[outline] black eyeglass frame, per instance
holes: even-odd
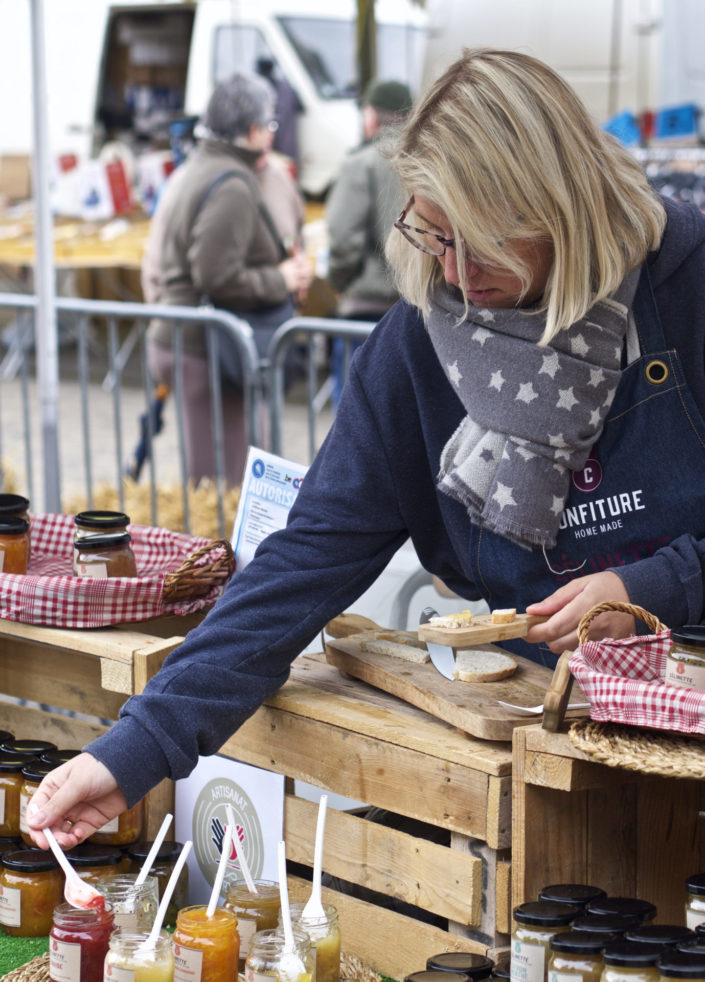
[[[414,196],[412,195],[402,211],[399,217],[394,223],[394,227],[401,232],[405,239],[421,251],[425,253],[439,258],[445,255],[447,248],[456,249],[454,238],[447,238],[427,230],[411,226],[404,221],[407,213],[414,203]],[[409,233],[413,232],[437,240],[442,247],[442,251],[436,253],[430,246],[426,246]],[[463,255],[467,258],[471,258],[464,246]]]

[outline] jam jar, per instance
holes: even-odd
[[[695,874],[687,878],[685,885],[686,885],[687,896],[685,904],[685,910],[686,924],[689,928],[694,929],[700,924],[705,921],[705,874]]]
[[[47,935],[51,927],[54,908],[63,900],[64,875],[51,853],[36,849],[22,849],[4,853],[0,861],[0,924],[8,935],[23,937],[38,937]]]
[[[705,980],[705,953],[691,949],[687,951],[683,950],[674,951],[666,949],[661,954],[658,964],[659,974],[662,980],[674,980],[687,979],[691,982]]]
[[[74,516],[74,541],[88,535],[122,532],[127,532],[130,519],[128,515],[122,512],[106,510],[91,510],[78,513]]]
[[[105,970],[104,977],[107,982],[173,982],[174,968],[173,945],[171,935],[162,929],[159,934],[153,947],[145,948],[144,944],[149,934],[127,932],[121,929],[116,929],[111,936],[104,966]]]
[[[622,940],[607,945],[603,951],[603,970],[601,976],[601,982],[658,982],[659,976],[657,965],[661,950],[657,945],[632,942]]]
[[[341,940],[337,909],[333,905],[322,903],[324,916],[319,918],[308,918],[304,921],[302,916],[305,903],[290,904],[292,926],[308,934],[315,956],[316,982],[339,982],[340,974],[340,960]]]
[[[6,740],[11,740],[14,738],[14,734],[10,731],[6,730],[0,730],[0,748]]]
[[[625,917],[603,914],[589,914],[582,914],[572,922],[571,930],[613,935],[618,938],[623,936],[631,929],[639,926],[644,922],[638,917]]]
[[[40,757],[43,752],[56,749],[56,745],[52,742],[32,739],[30,738],[22,739],[12,738],[3,742],[0,749],[10,753],[21,754]]]
[[[96,886],[99,879],[120,872],[122,860],[122,853],[117,847],[101,846],[84,842],[67,851],[66,855],[81,879]]]
[[[109,947],[109,940],[114,926],[112,912],[108,904],[102,910],[95,908],[81,909],[62,903],[54,909],[53,922],[49,935],[50,979],[54,982],[103,982],[104,963]]]
[[[539,901],[547,901],[570,904],[584,908],[591,902],[605,898],[607,894],[603,889],[593,886],[582,884],[557,884],[544,887],[539,893],[538,897]]]
[[[654,944],[663,946],[674,946],[678,944],[696,940],[696,936],[694,931],[683,925],[661,924],[647,923],[631,929],[623,935],[625,941]]]
[[[404,982],[469,982],[469,977],[465,973],[433,969],[427,969],[414,972],[409,974],[404,978]]]
[[[30,524],[26,519],[14,517],[1,517],[0,522],[0,572],[15,574],[23,574],[27,571],[29,556],[29,532]]]
[[[606,945],[616,940],[614,936],[570,930],[552,937],[549,943],[550,953],[548,968],[548,982],[599,982],[603,967],[602,952]]]
[[[95,887],[112,907],[116,927],[129,932],[149,932],[153,926],[159,903],[157,882],[154,876],[147,876],[140,886],[136,886],[137,874],[116,873],[98,878]]]
[[[608,897],[589,902],[585,913],[595,913],[620,917],[628,917],[637,918],[643,922],[650,921],[656,916],[657,910],[654,904],[637,898],[619,897]]]
[[[29,511],[30,505],[29,499],[19,494],[0,493],[0,521],[8,517],[18,517],[30,522],[30,515]]]
[[[136,805],[115,817],[90,836],[88,841],[94,844],[125,846],[139,840],[142,830],[144,811],[144,803],[141,799]]]
[[[568,931],[572,920],[581,913],[581,908],[569,904],[541,901],[524,903],[513,910],[514,925],[512,932],[511,955],[511,982],[544,982],[550,954],[549,943],[552,936]]]
[[[216,908],[212,917],[208,918],[206,906],[193,905],[182,909],[178,912],[176,928],[173,936],[174,946],[174,982],[237,982],[238,971],[239,937],[237,929],[237,918],[233,912],[222,908]]]
[[[249,943],[253,934],[259,931],[277,928],[280,908],[280,895],[279,884],[274,881],[260,879],[254,881],[257,893],[251,893],[243,880],[226,881],[224,907],[234,912],[238,920],[238,931],[240,938],[240,971],[244,971],[244,965],[249,949]]]
[[[478,982],[483,979],[487,978],[493,973],[494,964],[492,960],[483,955],[464,952],[451,952],[442,953],[429,957],[426,962],[426,969],[430,970],[461,973]]]
[[[74,554],[74,575],[87,578],[136,577],[137,573],[134,554],[130,544],[131,538],[128,532],[88,535],[76,540]]]
[[[183,848],[183,844],[175,841],[165,841],[161,845],[149,872],[157,881],[160,902],[169,879]],[[188,866],[183,864],[164,917],[164,927],[175,926],[178,910],[188,905]],[[128,865],[127,872],[138,875],[154,843],[142,841],[129,846],[127,850]]]
[[[80,754],[82,750],[76,749],[65,749],[60,748],[53,750],[49,750],[42,752],[39,759],[43,762],[56,764],[57,766],[67,762]]]
[[[16,756],[0,750],[0,835],[20,838],[20,795],[23,783],[22,769],[29,762],[38,760],[29,754]]]
[[[20,836],[27,845],[31,847],[34,843],[29,833],[29,829],[26,820],[27,807],[31,798],[39,786],[44,777],[58,766],[57,764],[43,763],[38,758],[24,764],[22,771],[22,783],[19,802]]]
[[[22,850],[24,847],[24,843],[19,836],[14,837],[10,836],[0,836],[0,859],[7,852],[13,852]]]
[[[671,685],[705,691],[705,625],[687,625],[671,631],[671,646],[667,658],[664,682]]]
[[[316,978],[316,959],[308,936],[295,927],[294,932],[294,947],[304,970],[297,975],[287,972],[285,976],[280,970],[285,943],[284,934],[278,930],[268,930],[255,933],[250,940],[250,949],[246,960],[245,975],[245,982],[268,982],[271,976],[281,982],[310,982]],[[445,982],[449,982],[446,975]]]

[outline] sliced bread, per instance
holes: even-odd
[[[383,639],[360,639],[360,650],[370,653],[387,655],[415,663],[424,663],[429,661],[430,657],[425,647],[421,647],[420,641],[415,644]]]
[[[456,665],[454,674],[456,679],[469,682],[492,682],[507,678],[513,674],[517,667],[517,663],[512,656],[490,645],[479,645],[473,648],[461,649],[456,650]]]

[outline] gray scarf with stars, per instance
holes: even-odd
[[[442,451],[437,486],[464,505],[472,521],[526,548],[554,547],[572,472],[581,469],[600,434],[619,381],[622,350],[629,313],[640,271],[630,272],[612,297],[594,304],[584,318],[558,333],[546,347],[537,346],[545,326],[545,316],[522,309],[488,309],[471,307],[465,319],[463,301],[443,284],[433,293],[427,327],[436,353],[467,414]]]

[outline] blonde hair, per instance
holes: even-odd
[[[518,52],[489,49],[468,49],[431,87],[397,137],[390,159],[408,192],[422,195],[447,217],[454,238],[464,241],[472,254],[487,263],[516,273],[527,291],[532,269],[512,251],[512,239],[534,239],[552,244],[553,262],[540,307],[548,322],[541,343],[546,343],[560,330],[580,319],[595,302],[611,295],[629,271],[638,267],[661,240],[666,218],[664,209],[632,155],[596,124],[569,85],[544,63]],[[443,276],[441,263],[407,243],[395,229],[387,241],[387,255],[403,297],[427,314],[430,294]],[[461,287],[465,287],[465,263],[460,249],[458,271]]]

